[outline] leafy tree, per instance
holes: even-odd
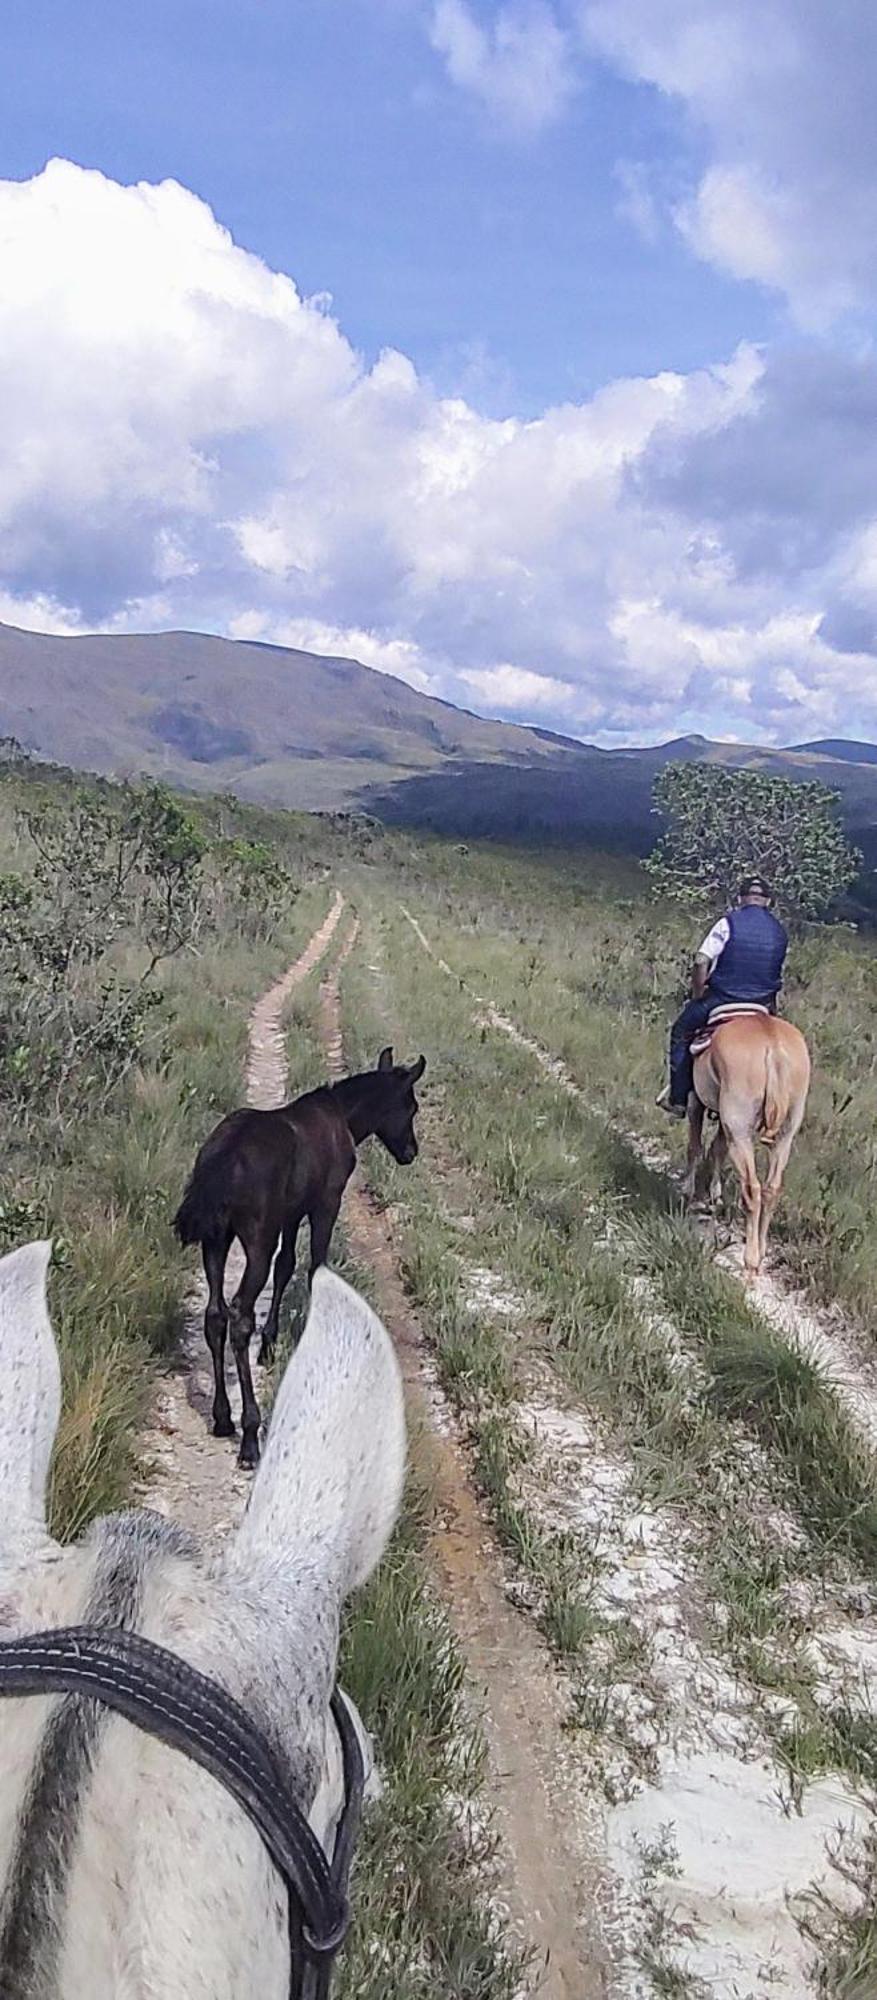
[[[837,819],[839,795],[817,782],[798,783],[754,770],[691,762],[667,765],[654,782],[653,803],[667,825],[646,865],[657,891],[685,901],[732,900],[742,875],[763,871],[787,913],[809,919],[825,915],[862,867],[862,855],[848,842]]]

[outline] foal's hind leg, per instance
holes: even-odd
[[[223,1287],[225,1269],[233,1233],[229,1230],[219,1238],[202,1244],[202,1256],[208,1284],[208,1299],[205,1315],[205,1338],[211,1353],[214,1375],[213,1430],[215,1437],[228,1437],[235,1434],[226,1387],[224,1361],[228,1312]]]
[[[262,1339],[258,1358],[261,1365],[269,1365],[273,1359],[278,1333],[280,1307],[286,1289],[294,1272],[297,1240],[301,1219],[298,1214],[285,1225],[279,1250],[274,1264],[272,1300],[262,1330]]]
[[[238,1372],[242,1398],[242,1435],[238,1463],[244,1468],[255,1468],[259,1459],[259,1433],[261,1418],[253,1387],[249,1353],[249,1344],[255,1329],[255,1303],[267,1280],[276,1238],[261,1235],[245,1245],[246,1265],[243,1277],[229,1310],[229,1332]]]

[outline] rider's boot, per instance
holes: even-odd
[[[684,1120],[687,1115],[687,1107],[673,1102],[670,1096],[670,1087],[667,1083],[655,1099],[656,1106],[664,1111],[669,1116],[677,1120]]]

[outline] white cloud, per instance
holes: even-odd
[[[707,154],[698,184],[677,209],[676,220],[694,250],[737,278],[752,278],[784,292],[803,326],[820,330],[851,309],[872,307],[877,296],[877,121],[873,111],[877,70],[877,13],[872,0],[848,0],[834,8],[823,0],[579,0],[586,45],[630,78],[653,85],[687,112],[691,139]]]
[[[612,739],[672,734],[682,723],[746,738],[877,729],[877,362],[813,347],[768,357],[746,347],[715,368],[612,382],[585,403],[549,409],[537,420],[489,420],[460,399],[439,398],[403,356],[389,351],[367,368],[324,308],[237,246],[198,199],[177,186],[122,188],[98,175],[57,162],[29,184],[0,183],[0,436],[0,618],[49,629],[194,627],[356,656],[432,693]]]
[[[546,711],[555,715],[565,713],[579,715],[589,704],[572,683],[506,663],[489,668],[464,670],[459,677],[486,708],[527,717]]]
[[[464,0],[434,0],[430,37],[434,48],[443,57],[451,82],[478,99],[499,124],[523,133],[539,131],[560,117],[577,86],[571,41],[547,0],[514,0],[514,4],[499,7],[489,27],[482,26]]]

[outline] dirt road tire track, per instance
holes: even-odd
[[[358,1172],[345,1197],[345,1227],[354,1253],[374,1274],[381,1314],[393,1338],[403,1374],[409,1410],[429,1466],[437,1516],[430,1535],[431,1554],[444,1599],[476,1689],[484,1701],[484,1724],[490,1764],[489,1794],[499,1836],[504,1889],[517,1933],[535,1955],[540,2000],[603,2000],[612,1990],[608,1956],[600,1935],[599,1912],[606,1888],[599,1831],[590,1838],[583,1824],[583,1803],[570,1773],[562,1697],[553,1666],[530,1621],[510,1604],[503,1586],[501,1556],[482,1515],[463,1454],[453,1437],[434,1427],[435,1394],[423,1332],[402,1284],[390,1226],[370,1201]],[[338,975],[359,934],[355,923],[321,989],[321,1026],[331,1076],[345,1073]]]
[[[143,1479],[138,1496],[143,1503],[170,1516],[205,1540],[218,1541],[240,1519],[251,1484],[251,1477],[236,1466],[236,1446],[216,1441],[209,1432],[214,1380],[203,1336],[204,1286],[200,1273],[188,1296],[182,1338],[157,1390],[151,1424],[141,1439],[140,1451]],[[266,1109],[283,1101],[288,1074],[282,1016],[289,998],[325,956],[342,915],[344,900],[338,891],[326,917],[293,965],[256,1003],[248,1021],[247,1102]],[[243,1267],[238,1244],[229,1258],[228,1284],[236,1283]],[[239,1392],[233,1363],[227,1354],[226,1366],[233,1409],[238,1408]]]

